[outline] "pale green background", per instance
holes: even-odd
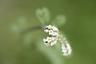
[[[56,58],[56,61],[59,60],[61,64],[96,64],[96,1],[94,0],[0,0],[0,64],[53,64]],[[57,51],[58,53],[51,52],[51,54],[57,54],[57,57],[56,57],[49,55],[49,57],[48,58],[47,54],[39,50],[38,47],[40,45],[36,46],[38,43],[39,42],[39,44],[43,42],[41,42],[38,41],[42,36],[42,32],[38,30],[33,32],[31,32],[31,36],[29,32],[28,34],[25,34],[30,36],[27,36],[31,38],[28,38],[25,36],[25,38],[23,42],[20,42],[20,38],[23,38],[24,36],[23,36],[16,32],[12,31],[11,30],[12,24],[16,23],[19,17],[23,16],[26,20],[28,24],[29,27],[33,25],[40,25],[40,23],[37,19],[35,15],[35,10],[39,8],[41,7],[45,7],[49,8],[49,9],[51,13],[51,18],[54,18],[56,15],[61,14],[65,15],[66,17],[66,23],[63,27],[62,25],[61,31],[65,33],[70,41],[70,43],[72,47],[73,51],[72,56],[68,58],[66,57],[63,58],[62,55],[61,51],[58,51],[61,49],[57,49]],[[31,43],[29,40],[28,39],[32,39],[31,40]],[[26,39],[27,40],[29,41],[27,43]],[[40,44],[42,45],[44,45],[44,44]],[[52,58],[52,59],[49,58],[53,57]]]

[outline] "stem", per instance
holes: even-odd
[[[42,27],[38,25],[39,26],[33,26],[27,29],[22,30],[21,33],[24,33],[32,31],[38,30],[42,29]]]

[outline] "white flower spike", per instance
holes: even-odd
[[[64,56],[68,56],[71,55],[72,51],[71,47],[69,43],[62,43],[61,46],[62,51]]]
[[[48,33],[48,35],[46,39],[43,39],[44,44],[47,46],[54,46],[57,42],[58,40],[60,42],[62,51],[64,56],[68,56],[71,55],[72,51],[71,47],[66,38],[61,34],[60,33],[57,27],[50,25],[46,26],[45,27],[44,32],[47,33]]]
[[[44,32],[48,33],[50,35],[45,39],[43,39],[44,43],[48,46],[54,46],[57,42],[59,33],[57,28],[55,26],[47,25],[49,26],[45,26]],[[54,30],[54,28],[55,28],[55,29]]]

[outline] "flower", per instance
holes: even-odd
[[[44,44],[47,46],[54,46],[57,42],[58,40],[60,42],[62,51],[64,56],[68,56],[71,55],[72,50],[70,45],[67,40],[66,37],[63,36],[59,31],[57,27],[50,25],[46,26],[45,25],[44,31],[45,33],[49,33],[48,34],[47,38],[43,39]]]
[[[43,39],[43,42],[46,44],[44,45],[51,46],[55,45],[58,39],[59,31],[58,33],[58,28],[54,27],[56,26],[49,25],[47,26],[45,26],[44,32],[47,33],[48,33],[48,37],[45,39]]]
[[[56,39],[58,38],[50,37],[45,38],[47,39],[43,39],[44,44],[47,46],[52,46],[56,44],[57,40]]]
[[[52,28],[52,26],[50,25],[44,27],[44,32],[48,33]]]
[[[62,43],[61,46],[62,51],[64,56],[68,56],[71,55],[72,51],[70,44],[66,41],[64,42],[66,43]]]

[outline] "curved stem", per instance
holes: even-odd
[[[37,30],[42,29],[42,27],[38,25],[39,26],[33,26],[27,29],[22,30],[21,33],[24,33]]]

